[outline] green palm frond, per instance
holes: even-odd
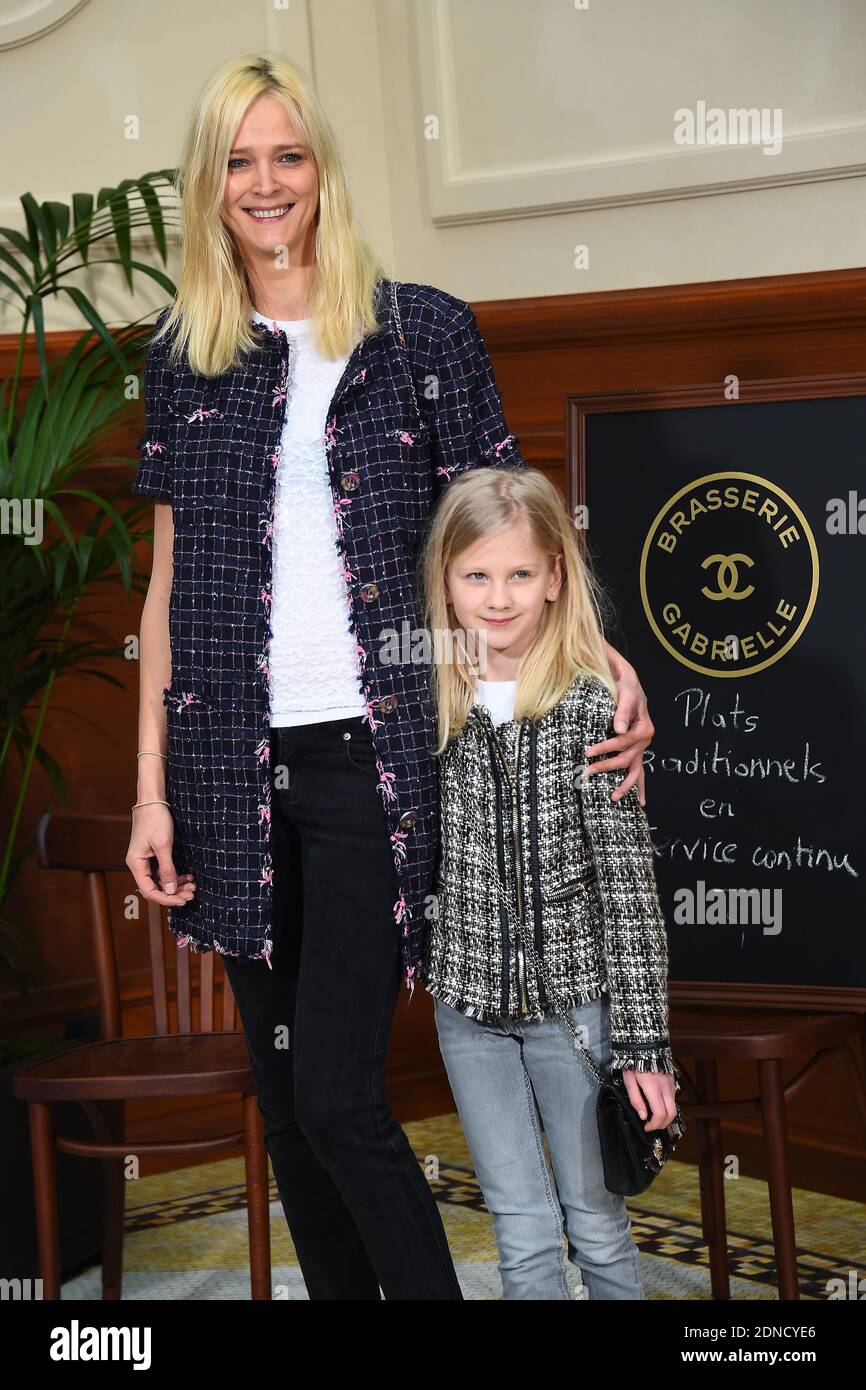
[[[93,194],[74,193],[69,204],[21,196],[25,231],[0,226],[0,281],[5,303],[20,314],[20,328],[13,372],[0,382],[0,557],[0,695],[4,716],[0,740],[0,777],[13,789],[14,811],[0,848],[0,964],[22,984],[38,955],[28,931],[8,910],[8,892],[34,846],[19,843],[22,814],[33,771],[38,767],[49,783],[52,799],[68,805],[68,793],[59,765],[41,739],[46,711],[56,704],[56,683],[67,674],[106,681],[124,690],[125,682],[96,663],[123,659],[99,625],[98,597],[116,589],[118,575],[128,596],[146,588],[136,560],[137,543],[149,537],[150,502],[131,496],[125,484],[106,491],[93,483],[94,472],[113,464],[134,469],[135,459],[106,455],[107,442],[137,407],[149,327],[138,322],[109,328],[88,296],[71,280],[85,268],[120,266],[128,289],[134,293],[136,271],[173,297],[176,286],[164,271],[132,254],[137,229],[148,231],[165,266],[171,228],[177,225],[176,171],[160,169]],[[74,304],[87,328],[60,361],[50,359],[46,343],[44,300],[63,295]],[[39,373],[24,396],[23,367],[29,341],[35,351]]]

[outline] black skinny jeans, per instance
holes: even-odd
[[[265,962],[223,957],[243,1024],[274,1176],[310,1299],[380,1300],[380,1288],[386,1299],[462,1299],[439,1211],[422,1169],[387,1102],[384,1064],[402,974],[398,933],[392,911],[395,890],[387,822],[378,790],[372,740],[365,718],[358,717],[271,730],[273,905],[272,970]]]

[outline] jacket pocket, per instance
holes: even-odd
[[[197,679],[194,674],[180,670],[162,692],[166,713],[166,792],[176,824],[200,839],[224,838],[243,846],[247,834],[253,835],[261,789],[260,769],[253,750],[262,725],[256,706],[244,710],[229,695],[225,685]]]
[[[414,476],[428,456],[430,435],[426,421],[417,415],[410,403],[405,404],[389,395],[378,403],[374,420],[367,416],[361,422],[364,427],[358,437],[362,439],[362,450],[365,466],[373,475],[392,474],[399,478],[402,472]]]
[[[211,704],[193,681],[182,673],[163,688],[163,701],[166,712],[167,757],[166,770],[166,795],[169,800],[176,828],[180,827],[183,834],[197,834],[200,838],[214,833],[219,821],[219,806],[215,796],[217,781],[213,730],[214,714]]]
[[[217,522],[233,528],[250,528],[258,540],[258,516],[267,502],[266,489],[272,467],[263,450],[258,453],[250,449],[248,440],[242,443],[223,438],[181,440],[175,447],[173,457],[176,461],[174,503],[176,513],[175,527],[213,526]]]
[[[231,723],[234,718],[239,719],[251,707],[258,712],[262,700],[261,679],[258,673],[243,674],[214,672],[207,679],[197,674],[180,672],[163,690],[163,702],[167,710],[181,721],[186,716],[191,723],[194,715],[211,714],[215,723]]]
[[[592,871],[584,875],[573,877],[560,885],[542,893],[542,900],[544,904],[564,902],[588,891],[591,884],[595,879],[595,872]]]
[[[212,707],[211,702],[189,682],[176,683],[172,681],[163,688],[163,703],[166,708],[176,714],[182,714],[189,711],[194,713],[209,711]],[[182,683],[184,688],[179,688]]]

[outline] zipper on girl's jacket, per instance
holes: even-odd
[[[514,805],[513,830],[519,915],[517,945],[518,979],[521,990],[521,1013],[524,1015],[529,1013],[526,979],[526,968],[523,941],[523,933],[525,929],[525,913],[522,874],[522,856],[521,849],[522,841],[519,806],[520,764],[521,738],[524,726],[522,721],[518,728],[516,747],[516,758],[515,777],[516,789],[513,799]]]
[[[526,974],[526,966],[522,935],[524,924],[524,910],[518,812],[517,800],[507,761],[493,722],[489,719],[489,725],[505,771],[512,803],[512,830],[514,853],[515,877],[518,902],[518,926],[515,934],[520,1012],[521,1017],[529,1014]],[[519,766],[521,739],[524,725],[521,720],[517,735],[515,775],[519,789]]]

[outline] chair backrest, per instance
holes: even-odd
[[[83,872],[89,905],[101,1038],[108,1041],[122,1036],[121,1003],[107,873],[120,871],[130,875],[126,864],[130,832],[130,816],[68,814],[44,811],[36,830],[37,859],[41,868],[75,870]],[[198,1028],[194,1028],[194,991],[189,948],[179,946],[168,928],[162,907],[146,902],[155,1034],[232,1031],[237,1027],[235,1001],[222,961],[216,971],[213,951],[199,953]],[[170,1005],[171,984],[167,965],[173,953],[175,964],[174,976],[176,1000],[175,1021],[172,1027]],[[216,985],[221,985],[221,999],[217,1008]],[[138,892],[130,876],[130,891]],[[171,948],[166,952],[166,937]]]

